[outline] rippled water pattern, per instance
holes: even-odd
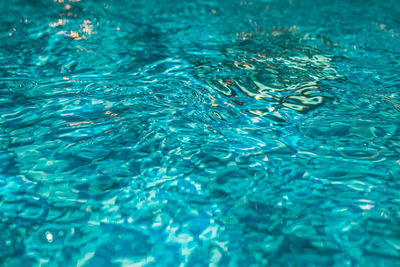
[[[372,266],[400,266],[400,5],[399,1],[323,0],[178,1],[170,0],[123,1],[57,0],[2,0],[0,14],[0,266]]]

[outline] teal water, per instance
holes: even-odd
[[[164,0],[131,1],[47,0],[1,0],[0,21],[0,265],[9,266],[393,266],[400,265],[400,7],[399,1],[323,0],[184,1]]]

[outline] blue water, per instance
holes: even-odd
[[[113,1],[67,0],[1,0],[0,17],[0,265],[9,266],[391,266],[400,266],[400,5],[399,1],[323,0],[176,1],[172,0]]]

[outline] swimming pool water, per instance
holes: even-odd
[[[0,20],[0,264],[6,266],[364,266],[398,266],[400,262],[400,30],[399,1],[292,0],[208,1],[142,0],[136,1],[46,0],[1,0]]]

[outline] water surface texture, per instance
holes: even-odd
[[[324,0],[183,1],[165,0],[120,1],[60,0],[1,0],[0,17],[0,266],[209,266],[376,266],[400,266],[400,5],[398,1]]]

